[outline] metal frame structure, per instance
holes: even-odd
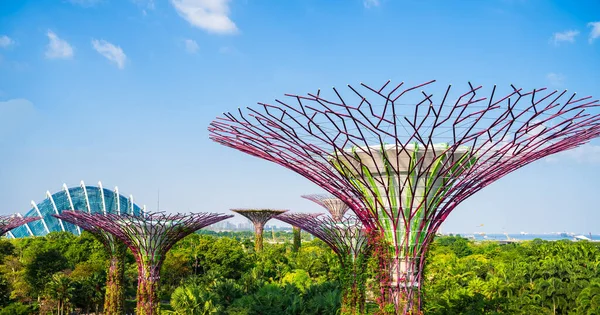
[[[11,230],[23,225],[27,225],[29,223],[40,219],[40,217],[28,217],[24,218],[18,214],[14,215],[8,215],[0,216],[0,236],[5,235],[3,234],[11,233]]]
[[[338,222],[342,220],[345,214],[349,209],[348,205],[339,199],[333,196],[325,194],[314,194],[310,195],[302,195],[301,197],[314,202],[328,210],[334,220]]]
[[[470,83],[460,90],[450,86],[435,89],[434,80],[406,88],[403,83],[391,85],[389,80],[377,88],[360,83],[360,87],[348,86],[348,90],[333,89],[333,93],[326,96],[319,91],[305,95],[286,95],[287,99],[271,104],[260,103],[256,108],[239,109],[234,113],[225,113],[209,125],[210,138],[218,143],[281,165],[303,176],[346,203],[355,213],[366,228],[375,231],[387,244],[386,263],[378,268],[388,283],[382,283],[388,304],[393,304],[398,314],[419,312],[424,255],[437,230],[450,213],[465,199],[507,174],[544,157],[583,145],[600,134],[600,116],[591,110],[599,105],[598,100],[543,88],[528,91],[511,85],[503,92],[495,86],[487,91]]]
[[[247,218],[253,223],[255,231],[255,251],[260,253],[263,249],[263,233],[265,224],[271,219],[276,216],[284,213],[289,210],[265,209],[230,209],[231,211],[241,215]]]
[[[102,230],[111,234],[122,241],[132,252],[136,260],[138,267],[137,305],[136,314],[143,315],[154,315],[159,314],[160,304],[158,297],[158,288],[160,277],[160,269],[167,253],[174,244],[186,236],[202,228],[231,217],[231,215],[212,213],[170,214],[160,212],[144,214],[143,216],[133,216],[129,214],[115,214],[109,213],[105,215],[101,213],[92,214],[80,211],[63,211],[63,217],[73,219],[92,227]]]

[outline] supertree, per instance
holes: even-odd
[[[272,218],[277,215],[287,212],[289,210],[263,209],[232,209],[230,210],[241,215],[247,218],[253,223],[255,231],[255,252],[261,252],[263,248],[263,232],[265,224]]]
[[[137,315],[159,314],[158,288],[160,276],[160,269],[168,251],[179,240],[201,228],[231,217],[232,215],[209,213],[177,214],[167,214],[162,212],[150,213],[140,216],[134,216],[127,214],[118,215],[109,213],[105,214],[98,213],[92,214],[79,211],[62,211],[65,220],[75,219],[80,223],[84,223],[91,227],[95,227],[111,234],[122,241],[132,251],[138,266]]]
[[[361,223],[356,218],[347,216],[338,219],[334,219],[329,216],[321,216],[313,214],[301,213],[286,213],[276,216],[275,218],[292,225],[300,227],[304,230],[323,241],[335,252],[339,259],[342,267],[340,277],[343,289],[342,308],[342,314],[364,314],[366,281],[367,277],[366,267],[368,255],[368,247],[367,236]]]
[[[91,233],[97,240],[103,244],[109,256],[109,266],[107,272],[104,307],[104,314],[110,315],[125,314],[125,309],[124,282],[125,260],[127,247],[124,243],[113,235],[98,226],[87,221],[79,216],[73,215],[74,211],[64,211],[59,215],[51,215],[56,218],[75,225]]]
[[[356,214],[366,228],[388,246],[376,252],[381,255],[380,280],[387,303],[395,305],[396,313],[419,313],[424,255],[439,226],[462,201],[506,174],[546,156],[577,147],[600,134],[600,115],[588,112],[599,103],[589,97],[577,98],[575,94],[567,95],[567,91],[548,91],[544,88],[525,91],[512,85],[504,96],[498,97],[496,85],[492,88],[488,97],[481,97],[482,87],[468,84],[466,90],[455,92],[452,86],[444,87],[438,97],[424,89],[432,86],[435,80],[404,89],[402,83],[392,87],[389,81],[376,89],[361,83],[358,89],[349,85],[345,95],[334,87],[331,99],[322,96],[320,91],[303,96],[286,94],[289,101],[276,100],[276,105],[260,103],[258,108],[224,114],[209,125],[210,138],[219,143],[276,163],[297,172],[347,204]]]
[[[0,217],[0,237],[6,233],[15,228],[29,223],[40,219],[40,217],[22,217],[19,215],[4,215]]]
[[[333,196],[324,194],[314,194],[310,195],[302,195],[301,197],[309,200],[314,202],[328,210],[335,221],[341,221],[344,215],[349,208],[347,204],[341,200]]]

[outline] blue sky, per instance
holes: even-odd
[[[209,211],[226,212],[228,208],[255,207],[288,208],[295,211],[321,211],[318,207],[298,195],[321,192],[319,188],[291,171],[210,142],[206,126],[220,113],[260,102],[269,102],[285,93],[303,93],[317,89],[363,82],[378,85],[389,79],[415,84],[435,78],[443,84],[519,85],[528,89],[545,86],[600,97],[600,4],[596,1],[494,0],[485,1],[313,0],[259,1],[249,0],[9,0],[0,2],[0,190],[0,214],[28,211],[31,200],[42,201],[46,190],[58,191],[63,183],[78,186],[80,179],[91,185],[101,180],[106,188],[118,185],[121,193],[132,194],[137,202],[155,210],[160,189],[160,208],[169,211]],[[527,166],[489,186],[459,206],[443,225],[444,232],[540,232],[567,231],[600,233],[600,213],[596,195],[600,189],[600,142],[596,141],[577,150]]]

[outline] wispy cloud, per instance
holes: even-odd
[[[558,45],[562,42],[567,42],[574,43],[575,41],[576,35],[577,37],[580,33],[580,32],[576,30],[566,30],[568,31],[554,33],[551,39],[551,41],[554,45]]]
[[[363,5],[365,8],[369,8],[376,7],[380,5],[380,1],[378,0],[363,0]]]
[[[193,54],[197,53],[199,49],[197,42],[191,39],[186,39],[184,40],[185,48],[186,52]]]
[[[148,11],[146,10],[154,10],[155,8],[155,4],[154,0],[130,0],[139,7],[142,8],[142,12],[144,16],[147,15]]]
[[[103,1],[101,0],[66,0],[72,4],[77,5],[84,7],[90,7],[94,6],[99,3]]]
[[[72,46],[66,41],[60,38],[52,31],[48,29],[47,36],[49,40],[45,54],[46,58],[51,59],[68,59],[72,58],[74,54],[74,50]]]
[[[595,39],[600,38],[600,21],[596,21],[598,22],[592,22],[588,23],[588,27],[591,27],[592,29],[589,35],[589,42],[590,44],[594,42]]]
[[[100,40],[92,39],[92,45],[95,50],[110,61],[116,64],[119,69],[123,69],[125,67],[125,63],[127,58],[125,54],[122,49],[118,46],[116,46],[111,43],[104,40]]]
[[[13,45],[14,44],[14,40],[13,40],[9,37],[5,35],[1,35],[3,36],[0,36],[0,48],[6,48]]]
[[[583,145],[576,148],[558,153],[550,156],[546,158],[546,162],[555,163],[565,161],[572,161],[583,164],[600,164],[600,146],[588,143]]]
[[[221,34],[232,34],[237,33],[238,29],[236,25],[229,17],[229,0],[170,0],[179,15],[192,25],[212,33]]]
[[[546,78],[550,84],[556,87],[562,86],[563,83],[565,78],[562,74],[552,73],[548,73],[546,76]]]

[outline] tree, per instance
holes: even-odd
[[[53,275],[46,288],[46,295],[57,302],[57,307],[58,315],[63,315],[69,313],[68,308],[66,308],[67,304],[71,301],[74,293],[74,289],[72,280],[63,273],[60,272]]]
[[[196,285],[191,285],[189,286],[182,286],[177,288],[173,293],[171,297],[171,305],[175,311],[174,314],[181,315],[209,315],[218,313],[221,308],[214,304],[211,295],[200,287]]]
[[[34,293],[39,295],[39,294],[43,293],[46,285],[52,278],[55,273],[62,271],[68,268],[69,266],[67,259],[56,249],[43,247],[33,251],[34,253],[29,262],[25,264],[25,280],[29,285]]]

